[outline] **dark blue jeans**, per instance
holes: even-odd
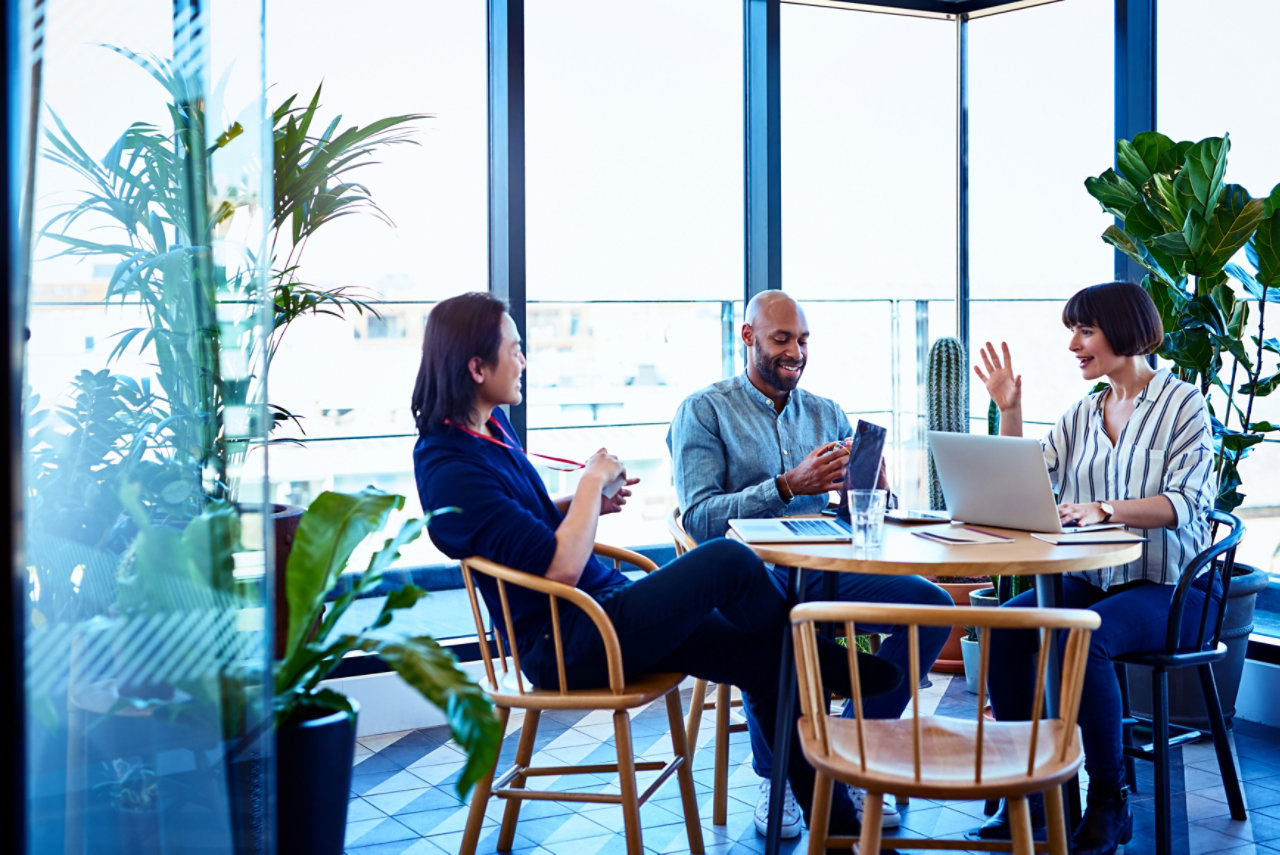
[[[841,602],[862,601],[897,604],[954,605],[951,596],[940,587],[918,576],[835,572],[836,586],[835,598]],[[882,660],[895,666],[905,676],[896,689],[873,698],[864,697],[863,711],[866,718],[899,718],[910,700],[910,687],[905,675],[909,674],[910,662],[908,636],[899,627],[883,625],[861,625],[860,630],[887,634],[876,655]],[[772,773],[772,730],[755,720],[749,708],[746,713],[753,754],[753,767],[757,775],[768,778]],[[949,627],[922,627],[918,629],[920,674],[927,674],[952,632]],[[806,572],[804,579],[804,601],[823,600],[824,572]],[[771,573],[780,591],[785,587],[787,570],[776,567]],[[848,718],[854,715],[852,708],[847,704],[842,714]]]
[[[782,631],[787,621],[785,600],[755,553],[741,543],[717,538],[636,581],[601,593],[596,597],[618,632],[627,677],[656,672],[677,672],[737,686],[744,692],[744,704],[759,724],[772,734],[776,720]],[[580,610],[565,608],[561,620],[569,686],[586,688],[607,685],[606,663],[598,632]],[[553,641],[549,628],[522,653],[522,665],[536,686],[557,686]],[[787,777],[807,816],[811,801],[814,773],[803,757],[794,725]],[[849,691],[850,683],[844,649],[827,643],[818,650],[825,683],[833,692]],[[897,671],[892,666],[864,657],[860,665],[860,680],[869,693],[888,691],[898,683]],[[832,817],[851,816],[852,806],[842,788],[838,788]]]
[[[1101,627],[1092,633],[1078,718],[1082,734],[1086,770],[1092,783],[1118,787],[1124,783],[1120,687],[1111,658],[1117,655],[1163,648],[1174,585],[1143,583],[1105,591],[1077,577],[1063,578],[1064,607],[1092,609],[1102,617]],[[988,686],[993,712],[999,721],[1027,720],[1031,715],[1032,689],[1039,646],[1039,632],[1031,630],[993,630],[991,635]],[[1182,644],[1193,644],[1204,596],[1203,590],[1193,587],[1188,594],[1182,629]],[[1036,606],[1035,592],[1025,592],[1005,604],[1012,607]]]

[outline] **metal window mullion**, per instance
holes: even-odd
[[[780,117],[780,0],[744,0],[744,104],[745,242],[744,299],[748,301],[756,294],[765,290],[781,288]]]
[[[521,336],[529,347],[527,332],[525,137],[524,0],[488,0],[488,15],[489,281],[490,292],[507,302],[510,314]],[[509,409],[510,420],[520,442],[527,446],[527,400],[530,384],[525,382],[525,400]]]
[[[969,357],[970,331],[970,272],[968,144],[969,140],[968,119],[968,77],[967,16],[961,14],[956,21],[956,272],[956,335],[962,344],[967,358]],[[965,401],[966,418],[970,402]]]
[[[1155,130],[1157,96],[1156,71],[1156,0],[1115,0],[1114,66],[1114,124],[1115,140],[1131,139],[1138,133]],[[1146,273],[1142,267],[1117,249],[1114,254],[1114,272],[1116,280],[1140,282]]]

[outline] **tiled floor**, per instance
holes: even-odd
[[[347,850],[350,855],[435,855],[459,852],[467,809],[454,790],[462,759],[443,727],[362,738],[358,743],[347,828]],[[1173,849],[1179,853],[1237,855],[1280,852],[1280,730],[1240,721],[1232,734],[1243,775],[1249,818],[1244,822],[1231,821],[1210,742],[1185,746],[1174,754]],[[512,852],[541,855],[625,853],[620,809],[613,805],[576,805],[529,801],[522,809]],[[745,734],[737,734],[732,742],[728,824],[711,825],[711,750],[698,750],[692,763],[700,800],[704,841],[707,853],[763,853],[764,845],[751,820],[758,789]],[[602,763],[613,757],[609,714],[547,713],[540,724],[535,763],[576,763],[588,757]],[[688,853],[676,782],[669,781],[641,810],[646,853]],[[922,836],[949,836],[980,823],[982,803],[934,802],[917,798],[902,809],[902,827]],[[1150,764],[1138,763],[1139,793],[1134,797],[1135,837],[1122,851],[1130,855],[1154,852]],[[633,737],[639,751],[657,758],[669,756],[665,710],[656,705],[633,716]],[[933,673],[933,686],[922,695],[922,706],[971,708],[975,697],[965,692],[963,679]],[[492,802],[478,852],[494,853],[501,802]],[[519,732],[515,717],[503,746],[500,769],[510,762]],[[608,789],[612,783],[603,776],[584,775],[570,783],[584,789]],[[806,834],[782,847],[785,853],[805,853]],[[712,737],[711,713],[699,734],[700,747]]]

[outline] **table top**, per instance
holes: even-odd
[[[755,543],[749,545],[763,561],[806,569],[903,575],[914,574],[941,576],[1032,575],[1099,569],[1127,563],[1142,556],[1142,542],[1054,545],[1032,537],[1026,532],[986,526],[981,528],[1013,538],[1013,542],[949,545],[916,536],[911,532],[935,530],[945,533],[949,525],[903,525],[886,520],[883,545],[873,550],[857,550],[849,543]]]

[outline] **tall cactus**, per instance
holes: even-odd
[[[968,433],[968,381],[966,357],[962,343],[954,337],[943,337],[933,343],[928,358],[926,389],[929,430]],[[929,491],[931,508],[940,510],[946,507],[931,451],[929,457]]]

